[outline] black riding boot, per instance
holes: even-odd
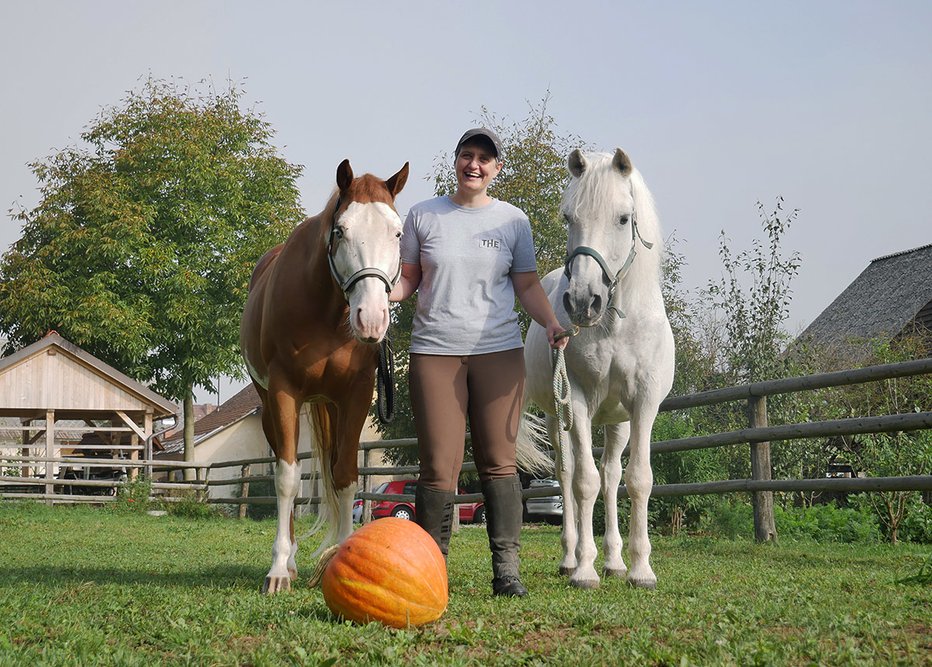
[[[488,537],[492,554],[493,579],[492,583],[494,595],[502,596],[523,597],[529,593],[519,579],[519,562],[520,534],[523,512],[521,485],[518,476],[498,478],[482,482],[482,491],[485,498]]]
[[[443,491],[423,486],[419,483],[416,488],[415,503],[416,522],[436,541],[446,561],[452,526],[454,502],[454,493],[450,491]]]

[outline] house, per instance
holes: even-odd
[[[254,387],[250,384],[207,415],[197,420],[194,426],[194,455],[196,463],[217,463],[271,457],[272,453],[263,431],[261,423],[261,401]],[[183,432],[174,434],[163,442],[163,451],[157,454],[157,459],[184,460]],[[209,477],[210,482],[239,478],[243,472],[240,466],[211,469]],[[213,485],[209,487],[209,496],[214,499],[236,497],[239,493],[239,484],[233,485]],[[300,421],[299,454],[311,451],[310,429],[307,420],[302,417]],[[379,440],[380,436],[373,423],[369,419],[360,437],[361,441]],[[250,464],[250,475],[273,475],[273,465],[269,463]],[[319,495],[308,481],[304,480],[298,495],[305,497]],[[263,495],[274,493],[270,488],[263,492],[251,495]],[[309,470],[309,464],[305,463],[301,469],[306,474]],[[360,452],[360,466],[362,461],[362,452]]]
[[[178,409],[175,404],[53,332],[39,340],[0,360],[0,432],[5,436],[0,447],[0,495],[15,485],[20,491],[25,487],[43,488],[49,501],[56,492],[54,482],[63,464],[52,460],[66,455],[70,458],[100,458],[134,460],[147,457],[157,443],[155,435],[157,421],[174,417]],[[66,465],[70,474],[96,472],[103,463],[91,463],[86,463]]]
[[[874,340],[890,340],[919,331],[932,332],[932,243],[921,247],[876,258],[801,334],[796,341],[824,350],[832,351],[841,358],[858,361],[867,355],[866,342]],[[926,352],[932,354],[932,348]]]

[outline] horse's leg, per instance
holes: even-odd
[[[555,453],[555,474],[560,483],[563,497],[563,510],[561,538],[563,556],[559,569],[561,575],[571,576],[575,571],[577,566],[576,555],[576,548],[578,536],[575,520],[575,501],[572,489],[572,480],[574,464],[574,459],[569,449],[569,434],[561,430],[557,418],[547,415],[546,424],[550,441]]]
[[[276,538],[273,544],[273,561],[263,586],[263,592],[270,594],[290,589],[292,580],[298,577],[295,560],[296,544],[294,537],[294,503],[300,484],[300,467],[297,460],[298,418],[299,405],[293,393],[283,389],[270,388],[263,405],[263,427],[275,453],[276,459],[275,480],[278,514]]]
[[[571,446],[570,451],[574,461],[574,468],[572,476],[572,492],[575,500],[577,540],[576,553],[577,567],[570,577],[570,584],[576,587],[588,589],[597,588],[600,583],[594,564],[597,553],[592,522],[594,505],[598,495],[600,483],[599,476],[592,453],[591,423],[586,408],[576,404],[574,408],[573,426],[569,434]]]
[[[636,587],[649,588],[656,588],[656,577],[649,563],[651,548],[648,534],[647,521],[648,502],[653,482],[653,477],[650,462],[650,440],[652,427],[658,408],[656,404],[651,406],[641,405],[632,413],[628,464],[624,474],[627,490],[631,504],[631,513],[629,531],[629,552],[631,567],[627,576],[628,583]]]
[[[602,488],[605,510],[605,530],[603,539],[604,561],[603,572],[605,576],[625,576],[627,571],[622,554],[622,540],[619,529],[617,501],[618,489],[622,474],[621,455],[628,442],[630,434],[630,421],[605,426],[605,447],[602,459],[601,473],[602,477]]]
[[[333,404],[328,404],[335,427],[332,457],[332,475],[335,497],[335,504],[332,515],[335,521],[335,534],[337,542],[341,542],[353,532],[352,507],[358,482],[358,461],[359,439],[371,404],[372,386],[368,385],[354,391],[339,407]]]

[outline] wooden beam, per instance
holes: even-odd
[[[123,411],[117,410],[116,413],[130,428],[130,429],[145,442],[147,436],[146,432],[141,428]]]

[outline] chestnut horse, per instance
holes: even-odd
[[[288,589],[297,576],[293,505],[302,481],[297,456],[300,411],[307,402],[313,444],[318,459],[323,491],[321,520],[327,519],[330,526],[322,547],[341,542],[352,532],[351,509],[357,481],[357,455],[359,438],[372,400],[379,342],[385,337],[389,323],[388,294],[400,276],[401,220],[393,205],[396,196],[403,188],[410,170],[407,163],[386,182],[368,173],[356,179],[347,159],[336,168],[337,187],[323,211],[296,227],[287,241],[266,253],[255,267],[241,323],[240,348],[262,403],[262,427],[276,458],[275,481],[279,521],[273,549],[273,562],[262,589],[269,594]]]

